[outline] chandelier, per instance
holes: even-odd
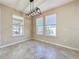
[[[34,0],[30,0],[30,12],[27,14],[25,15],[32,16],[41,15],[41,11],[40,8],[36,7],[34,7]]]

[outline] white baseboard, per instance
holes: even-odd
[[[79,51],[79,49],[70,47],[63,45],[55,43],[50,42],[45,40],[42,40],[32,39],[35,40],[39,41],[44,42],[55,45],[62,47],[69,49],[76,51]],[[0,50],[2,48],[4,48],[14,45],[24,42],[29,40],[31,39],[26,39],[28,40],[23,40],[16,42],[4,45],[0,46]]]
[[[79,49],[70,47],[64,45],[58,44],[53,42],[53,44],[50,40],[50,42],[45,40],[41,40],[35,39],[35,40],[47,43],[52,44],[58,46],[65,48],[70,49],[74,51],[78,51],[79,53]]]
[[[4,48],[14,45],[24,42],[29,40],[31,39],[24,39],[26,40],[22,40],[12,43],[0,46],[0,50],[2,48]]]

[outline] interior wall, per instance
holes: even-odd
[[[68,4],[54,9],[52,9],[42,14],[42,16],[47,14],[56,13],[57,17],[56,30],[57,28],[56,32],[57,31],[56,37],[52,37],[44,36],[36,35],[35,30],[34,31],[34,37],[33,38],[37,40],[43,40],[54,43],[66,46],[74,48],[79,49],[79,1],[75,1],[73,2]]]
[[[30,19],[26,17],[24,20],[25,21],[24,24],[24,28],[25,26],[24,31],[25,35],[21,36],[19,36],[13,37],[12,34],[12,16],[13,14],[19,16],[23,17],[23,13],[20,12],[6,6],[2,5],[0,5],[0,12],[1,10],[0,15],[0,25],[1,23],[0,28],[1,28],[0,32],[1,40],[0,38],[1,43],[0,41],[1,45],[2,45],[11,43],[16,42],[23,40],[26,40],[30,38],[30,34],[31,30],[30,29],[31,23]]]
[[[0,43],[1,43],[1,8],[0,8]],[[1,6],[0,6],[1,7]]]

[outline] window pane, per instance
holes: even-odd
[[[38,18],[36,21],[36,25],[43,25],[43,19],[42,18]]]
[[[42,35],[43,33],[43,18],[38,18],[36,21],[36,34]]]
[[[45,24],[46,28],[45,26],[45,31],[46,35],[52,36],[56,36],[56,14],[52,14],[54,15],[50,15],[46,16]]]
[[[37,30],[36,28],[37,32],[36,30],[37,34],[43,34],[43,26],[37,26]]]
[[[24,26],[21,26],[20,29],[20,34],[22,34],[23,36],[24,32]]]
[[[18,27],[13,28],[13,30],[12,30],[14,34],[15,36],[15,34],[18,35],[23,35],[24,34],[23,30],[24,32],[24,27],[22,26]]]
[[[13,19],[13,24],[19,25],[17,24],[23,25],[24,24],[23,20],[15,19]]]
[[[49,25],[44,27],[46,27],[45,33],[46,31],[46,35],[55,36],[56,36],[56,25]]]
[[[46,16],[46,25],[55,24],[56,24],[56,14],[52,15]]]
[[[13,36],[17,36],[25,34],[24,33],[24,19],[22,17],[14,16],[13,15],[12,26],[12,32]]]

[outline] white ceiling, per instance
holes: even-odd
[[[54,8],[59,6],[70,2],[74,0],[34,0],[35,4],[35,6],[39,7],[42,11],[45,11],[49,9]],[[25,9],[25,7],[28,12],[30,6],[29,5],[29,0],[0,0],[0,3],[8,6],[16,9],[17,10],[24,12]]]

